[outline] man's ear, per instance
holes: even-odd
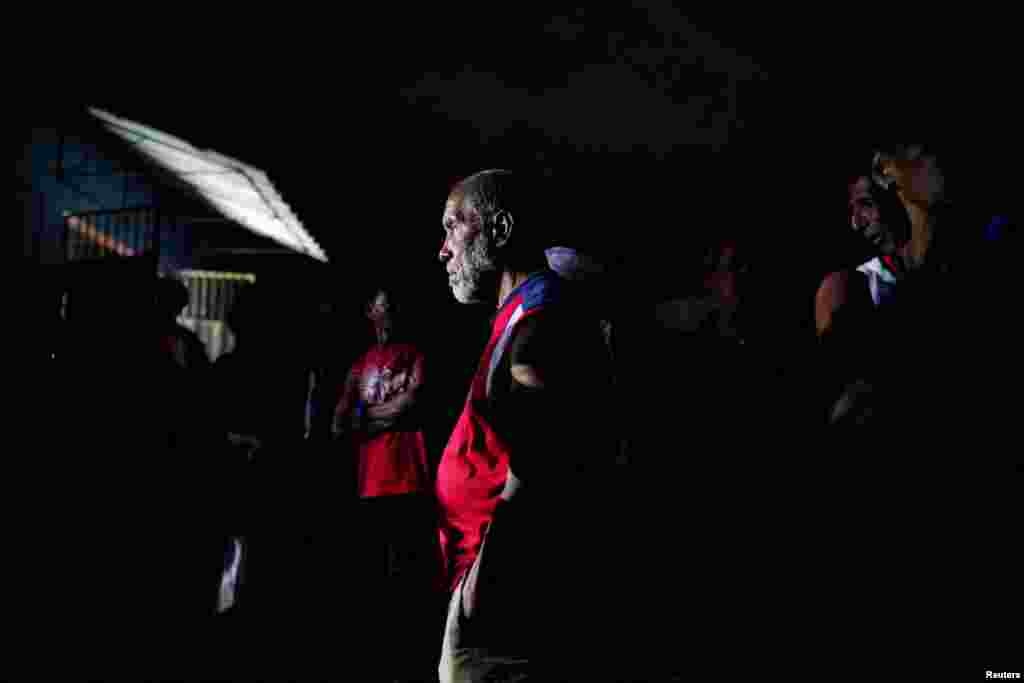
[[[492,234],[495,246],[502,247],[506,245],[511,236],[514,223],[514,219],[511,213],[505,210],[497,210],[493,216],[491,222],[492,230]]]

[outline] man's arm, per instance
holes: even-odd
[[[385,425],[390,426],[416,405],[418,391],[422,385],[423,379],[423,355],[417,355],[405,390],[393,398],[379,404],[367,408],[367,417],[379,425]]]
[[[521,479],[514,473],[526,471],[528,480],[535,481],[534,467],[543,464],[550,465],[540,453],[545,433],[550,433],[552,425],[548,422],[553,416],[555,408],[550,402],[551,393],[547,388],[542,363],[520,352],[530,340],[518,342],[514,337],[510,351],[510,369],[512,384],[510,392],[491,408],[496,429],[512,444],[510,464],[501,498],[507,502],[514,500],[521,486]],[[509,558],[521,557],[521,543],[516,542],[514,511],[510,520],[508,507],[499,507],[485,533],[483,542],[476,558],[465,579],[462,591],[462,610],[467,619],[478,613],[482,592],[485,605],[497,584],[495,572],[510,566]],[[512,544],[500,540],[511,528],[513,539],[504,538]],[[516,566],[513,558],[511,566]]]
[[[543,390],[545,387],[545,383],[541,369],[535,365],[527,363],[517,363],[514,358],[511,367],[511,374],[517,385],[525,389]]]
[[[841,394],[830,407],[827,420],[828,424],[853,423],[860,424],[870,420],[873,409],[872,401],[873,385],[860,375],[857,354],[863,353],[864,349],[858,348],[859,329],[850,329],[842,324],[841,312],[849,297],[849,273],[845,271],[832,272],[824,279],[815,296],[815,319],[818,338],[826,346],[823,362],[832,370],[841,374],[834,378],[843,382]],[[845,372],[849,373],[847,377],[839,376]]]
[[[577,452],[583,446],[580,439],[585,409],[581,406],[592,397],[585,376],[588,370],[598,370],[582,360],[585,356],[575,320],[562,318],[559,312],[544,311],[528,318],[519,324],[508,346],[508,365],[502,368],[511,376],[486,404],[495,432],[509,445],[509,470],[501,498],[510,504],[498,507],[486,532],[484,542],[463,586],[463,610],[467,617],[480,616],[480,610],[499,612],[518,597],[516,590],[505,578],[536,551],[538,540],[534,534],[537,515],[554,501],[551,496],[574,470]],[[594,341],[604,349],[599,328],[594,325]]]
[[[357,395],[359,382],[359,376],[354,365],[348,372],[343,390],[338,402],[335,408],[332,426],[332,433],[336,435],[343,431],[343,426],[350,416]]]
[[[817,333],[819,338],[832,330],[833,320],[836,314],[846,301],[847,293],[848,274],[843,271],[828,273],[819,287],[815,296],[815,318]]]
[[[563,320],[552,312],[544,311],[521,322],[509,344],[507,370],[510,374],[507,391],[500,391],[491,398],[488,407],[495,430],[510,446],[510,466],[516,477],[524,482],[556,478],[562,467],[570,465],[573,441],[578,440],[583,403],[593,397],[585,395],[588,391],[582,367],[582,348],[573,341],[578,336],[571,320]]]

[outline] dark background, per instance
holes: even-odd
[[[93,15],[48,26],[41,47],[22,71],[28,110],[56,105],[96,105],[265,169],[308,229],[324,245],[339,276],[384,272],[423,283],[416,291],[446,293],[435,255],[440,242],[439,215],[447,189],[454,180],[482,168],[503,166],[549,173],[561,213],[550,222],[566,239],[629,268],[644,299],[680,293],[679,264],[693,253],[685,247],[724,234],[748,234],[767,265],[794,256],[810,270],[824,272],[856,246],[843,232],[843,180],[849,168],[867,165],[872,142],[893,137],[940,135],[983,145],[1005,143],[1012,88],[1010,46],[1001,18],[862,6],[809,12],[774,8],[681,12],[668,3],[636,3],[629,9],[528,10],[454,5],[416,10],[362,6],[330,14],[241,11],[236,15],[201,14],[128,20]]]
[[[487,167],[526,168],[548,174],[559,201],[551,206],[550,226],[563,242],[595,252],[617,267],[618,298],[611,305],[645,315],[655,302],[694,291],[692,273],[705,245],[725,236],[741,236],[750,256],[765,327],[784,332],[777,341],[814,342],[810,326],[812,293],[825,272],[863,260],[862,247],[846,229],[845,180],[851,170],[867,170],[873,144],[882,140],[940,139],[983,152],[987,162],[972,168],[993,211],[1014,209],[1019,129],[1009,124],[1019,86],[1010,16],[968,14],[964,7],[893,10],[883,5],[829,5],[818,10],[728,6],[683,13],[664,3],[633,3],[631,8],[530,12],[513,5],[329,6],[316,12],[250,4],[216,16],[207,8],[147,7],[131,15],[102,17],[91,7],[17,23],[27,42],[14,66],[14,111],[28,122],[57,107],[97,106],[262,168],[332,260],[325,276],[306,259],[288,259],[277,305],[297,306],[289,291],[308,297],[310,281],[354,315],[361,295],[379,280],[400,283],[410,326],[428,338],[428,357],[442,359],[439,410],[453,420],[481,346],[483,312],[453,304],[437,257],[443,201],[454,180]],[[369,340],[369,330],[344,327],[320,341],[328,351],[336,336],[341,367]],[[658,355],[634,337],[633,363]],[[447,433],[443,420],[431,436],[436,454]]]
[[[267,288],[276,313],[332,299],[351,322],[367,289],[383,280],[402,289],[408,326],[432,350],[451,359],[442,366],[469,372],[479,350],[477,332],[489,313],[453,303],[438,258],[442,204],[453,181],[483,168],[507,167],[545,174],[552,197],[545,227],[558,242],[593,252],[613,267],[615,288],[606,302],[614,315],[645,319],[658,301],[696,292],[706,245],[727,237],[740,238],[750,270],[746,293],[771,350],[798,359],[812,339],[812,294],[826,272],[863,261],[865,248],[846,226],[846,178],[869,165],[873,144],[892,139],[936,139],[982,153],[970,171],[992,211],[1016,210],[1013,165],[1018,136],[1011,122],[1015,83],[1008,17],[864,5],[808,11],[774,7],[679,11],[669,2],[649,2],[625,8],[550,8],[546,10],[465,5],[413,9],[362,5],[335,12],[237,11],[106,17],[90,10],[43,23],[37,48],[16,70],[24,96],[13,109],[29,121],[56,108],[96,106],[262,168],[331,259],[326,269],[303,257],[270,257],[276,278]],[[369,339],[369,329],[342,323],[316,341],[345,365]]]

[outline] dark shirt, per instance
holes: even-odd
[[[224,431],[254,436],[268,443],[286,443],[301,439],[305,432],[305,412],[309,389],[308,371],[285,354],[261,353],[259,349],[253,350],[241,345],[238,349],[220,358],[214,366],[214,382],[220,403],[219,411]]]

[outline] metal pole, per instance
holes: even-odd
[[[68,263],[72,260],[70,252],[71,248],[71,243],[70,234],[71,230],[70,225],[70,216],[64,214],[62,217],[63,224],[62,229],[62,243],[63,263]],[[42,218],[44,224],[48,229],[49,225],[48,218],[44,211]]]
[[[161,235],[160,225],[161,215],[158,209],[154,207],[153,212],[153,242],[152,257],[154,260],[155,274],[160,275],[160,265],[161,261],[160,257]]]
[[[37,193],[39,198],[38,215],[33,228],[34,238],[33,251],[36,262],[42,264],[43,260],[42,249],[42,234],[45,228],[45,213],[46,209],[45,198],[45,194],[41,192]]]

